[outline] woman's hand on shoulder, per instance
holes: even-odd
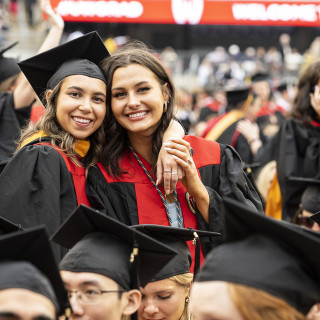
[[[198,191],[200,184],[202,185],[202,183],[195,165],[192,158],[193,153],[193,149],[190,145],[190,143],[182,139],[172,139],[170,143],[165,143],[165,150],[171,155],[172,155],[176,163],[182,168],[184,173],[184,178],[180,179],[190,194],[195,197]],[[171,172],[171,175],[175,175],[175,172]]]
[[[184,171],[177,163],[173,155],[169,153],[166,149],[169,143],[171,142],[163,144],[159,153],[157,164],[157,180],[156,184],[158,185],[163,182],[165,193],[168,194],[172,193],[174,190],[178,181],[182,180],[184,176]]]

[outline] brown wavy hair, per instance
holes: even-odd
[[[163,134],[168,127],[173,117],[175,92],[174,85],[170,77],[165,68],[156,56],[154,51],[148,48],[144,43],[134,41],[128,44],[111,56],[106,58],[102,63],[102,69],[107,80],[107,106],[106,117],[104,125],[106,138],[106,144],[102,153],[102,157],[101,161],[110,175],[117,177],[126,172],[121,167],[121,160],[129,145],[129,141],[126,130],[118,123],[112,112],[111,105],[111,91],[114,72],[119,68],[127,66],[131,64],[138,64],[147,68],[154,73],[159,82],[160,86],[167,84],[168,88],[169,100],[167,106],[167,111],[163,114],[157,129],[153,134],[152,153],[154,159],[157,159],[162,143]],[[155,171],[155,164],[153,164],[154,169]]]
[[[42,130],[51,140],[50,143],[54,146],[58,146],[75,164],[79,166],[81,165],[78,160],[74,150],[77,140],[74,136],[64,130],[60,125],[57,119],[56,114],[57,100],[61,89],[62,79],[53,90],[47,101],[45,115],[35,124],[30,122],[27,128],[22,131],[20,139],[18,143],[18,150],[24,145],[27,139],[37,132]],[[82,163],[87,167],[93,166],[99,162],[101,155],[105,138],[104,128],[103,130],[103,123],[98,130],[89,137],[90,143],[90,148]]]
[[[273,320],[306,320],[305,316],[287,303],[281,299],[271,295],[264,291],[243,285],[231,283],[228,283],[228,290],[231,298],[237,308],[242,316],[243,320],[266,320],[264,319]]]
[[[300,120],[304,125],[311,126],[311,121],[317,117],[317,113],[316,113],[311,105],[310,100],[310,93],[314,93],[314,88],[318,83],[320,79],[320,60],[307,66],[300,75],[297,87],[298,90],[293,103],[293,108],[291,114],[292,117]]]

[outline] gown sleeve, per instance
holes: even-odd
[[[209,204],[209,223],[205,222],[201,215],[197,209],[197,216],[199,229],[223,233],[223,212],[222,199],[225,197],[229,197],[245,203],[248,207],[254,210],[259,214],[264,214],[262,204],[259,195],[245,174],[243,170],[242,162],[240,157],[233,147],[226,145],[221,145],[221,166],[207,166],[199,169],[202,180],[208,192],[210,201]],[[215,238],[211,241],[216,241],[210,245],[215,246],[221,242],[222,238]],[[211,248],[209,244],[207,248]]]
[[[45,225],[50,236],[54,233],[61,224],[77,206],[77,201],[72,177],[61,155],[51,147],[46,145],[31,145],[23,148],[10,160],[2,173],[0,177],[0,193],[1,195],[0,208],[1,215],[24,228],[39,225]],[[60,260],[65,251],[61,248],[54,244],[54,252],[57,259]]]

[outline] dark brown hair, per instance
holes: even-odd
[[[168,127],[173,117],[174,107],[174,85],[170,77],[165,68],[152,51],[145,45],[138,42],[130,42],[117,52],[103,61],[102,66],[103,71],[107,80],[107,106],[106,117],[104,125],[106,138],[106,144],[104,148],[101,161],[110,175],[117,177],[125,172],[121,168],[121,159],[128,146],[129,142],[126,131],[117,121],[112,113],[111,104],[111,91],[114,72],[121,67],[125,67],[131,64],[138,64],[149,69],[153,72],[162,87],[167,84],[169,99],[167,106],[167,111],[163,113],[159,126],[153,135],[152,152],[153,158],[157,159],[162,143],[163,133]]]
[[[293,103],[293,108],[291,113],[292,117],[300,120],[303,124],[307,125],[311,125],[311,121],[316,118],[317,115],[310,103],[310,93],[314,93],[314,88],[318,83],[320,79],[320,61],[317,61],[307,66],[301,74],[298,83],[297,87],[298,91]]]

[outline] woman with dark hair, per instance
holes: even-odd
[[[102,68],[107,76],[107,105],[106,120],[104,124],[107,141],[103,151],[101,163],[89,169],[86,187],[87,195],[92,207],[101,211],[129,225],[142,224],[154,224],[214,231],[221,231],[222,218],[221,197],[227,195],[237,198],[248,206],[256,209],[257,212],[262,214],[262,206],[257,193],[243,173],[241,160],[232,147],[192,136],[187,136],[182,139],[173,139],[165,145],[165,150],[174,157],[175,161],[184,170],[184,178],[178,177],[179,181],[173,192],[168,192],[155,178],[155,166],[157,157],[162,145],[162,137],[173,117],[175,95],[174,86],[166,70],[154,54],[144,48],[140,49],[131,45],[122,49],[104,61]],[[202,250],[204,254],[222,239],[217,237],[213,242],[202,240]],[[177,171],[165,171],[163,175],[177,178]],[[192,246],[190,251],[194,254]]]

